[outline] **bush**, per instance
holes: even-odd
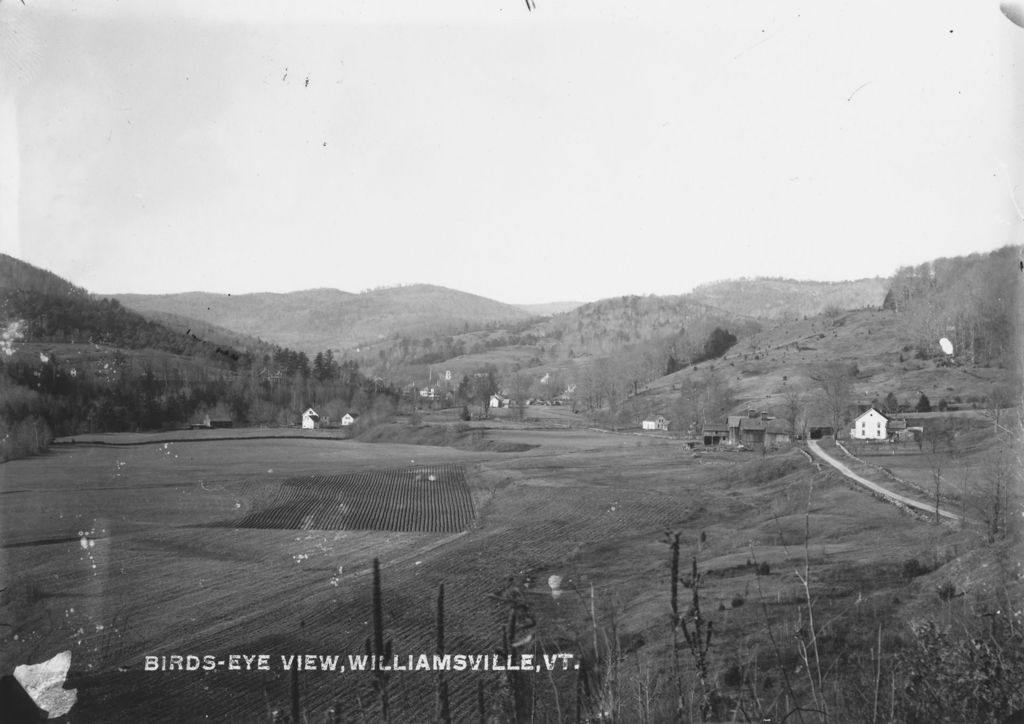
[[[766,562],[761,562],[757,567],[756,571],[756,575],[762,576],[766,576],[770,574],[770,565]]]
[[[930,572],[930,569],[922,564],[916,558],[912,558],[905,561],[902,568],[902,576],[904,580],[910,580]]]
[[[949,601],[957,595],[957,591],[955,586],[951,581],[947,581],[937,586],[937,594],[940,600],[945,601]]]
[[[914,640],[896,656],[895,697],[896,720],[910,722],[1001,722],[1007,714],[1024,706],[1024,697],[1019,684],[1024,678],[1024,637],[1016,626],[1004,616],[1000,627],[1005,633],[998,638],[976,632],[959,634],[954,629],[941,630],[931,621],[914,631]]]

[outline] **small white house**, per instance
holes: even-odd
[[[854,420],[853,427],[850,432],[850,437],[854,439],[869,440],[886,440],[888,437],[888,418],[884,415],[873,408],[871,408],[859,416]]]
[[[642,429],[647,430],[657,430],[666,431],[669,429],[670,421],[663,416],[660,415],[655,418],[642,421]]]
[[[357,418],[358,418],[358,414],[347,412],[341,419],[341,426],[348,426],[353,425]]]
[[[509,406],[509,400],[501,395],[494,394],[490,398],[489,406],[492,408],[504,408]]]
[[[313,408],[309,408],[302,414],[302,429],[314,429],[319,426],[320,417]]]

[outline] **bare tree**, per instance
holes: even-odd
[[[706,425],[721,419],[734,402],[733,390],[723,376],[713,368],[709,369],[699,376],[694,376],[690,384],[684,383],[675,404],[674,413],[681,428],[685,432],[691,425],[697,434]]]
[[[529,399],[531,387],[533,383],[531,376],[520,370],[514,370],[506,379],[506,389],[508,389],[514,409],[513,415],[519,420],[523,420],[525,416],[525,408]]]
[[[986,416],[993,421],[993,433],[998,435],[1004,410],[1014,405],[1014,391],[1009,385],[995,385],[986,395],[984,401],[984,411]]]
[[[989,542],[993,542],[998,538],[1006,538],[1008,533],[1009,512],[1013,504],[1012,495],[1020,471],[1015,463],[1014,457],[1006,446],[1000,445],[999,449],[993,453],[987,462],[977,492],[976,506],[981,518],[985,522]]]
[[[788,423],[795,441],[796,436],[802,432],[802,428],[806,423],[806,415],[807,401],[804,392],[794,385],[789,385],[783,393],[782,412],[781,417]]]
[[[955,430],[950,418],[945,417],[936,419],[925,429],[924,444],[927,459],[932,471],[935,493],[935,520],[936,524],[940,522],[940,506],[942,473],[947,464],[951,462],[956,456],[954,452],[955,444]]]
[[[850,364],[838,361],[834,361],[817,366],[810,373],[810,377],[817,385],[821,400],[822,406],[832,425],[834,435],[838,438],[840,429],[847,420],[848,408],[853,398],[853,380],[856,374],[856,367]]]

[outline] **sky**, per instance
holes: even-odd
[[[1021,133],[1024,36],[989,0],[819,2],[815,0],[628,2],[535,0],[453,0],[449,2],[269,2],[62,0],[0,1],[0,250],[52,271],[96,293],[257,292],[332,287],[354,292],[394,284],[433,283],[511,303],[588,300],[627,294],[677,294],[718,279],[761,276],[838,280],[892,274],[899,266],[1024,242],[1024,137]]]

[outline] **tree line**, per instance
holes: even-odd
[[[1016,276],[1020,273],[1018,253],[1014,247],[1005,247],[990,253],[939,259],[916,266],[905,266],[897,270],[883,303],[883,308],[891,310],[901,318],[907,338],[911,340],[919,357],[935,357],[941,354],[938,345],[939,338],[948,338],[953,346],[952,364],[1011,366],[1015,341],[1014,318],[1016,311]]]

